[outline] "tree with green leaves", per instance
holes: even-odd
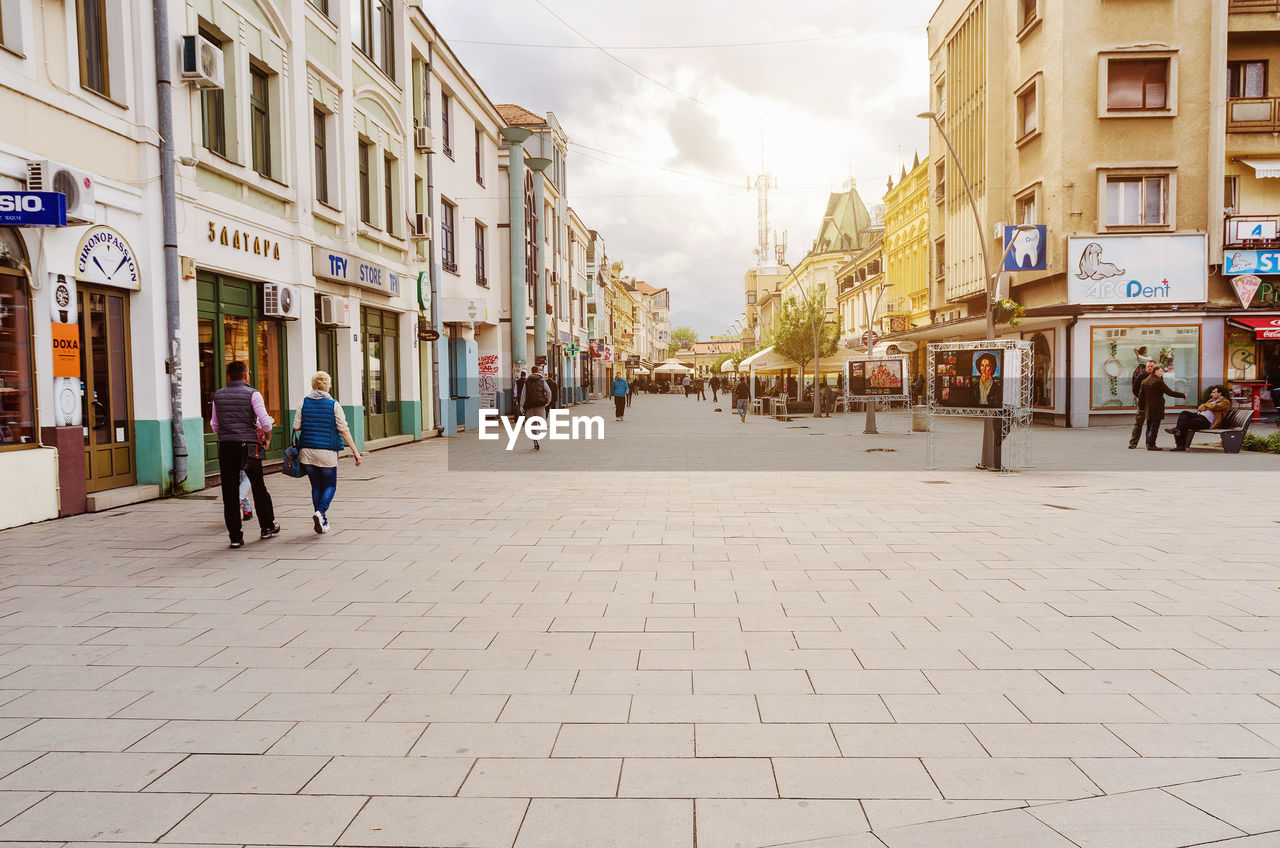
[[[698,341],[698,335],[695,330],[687,326],[677,326],[671,332],[670,340],[672,350],[689,348]]]
[[[772,340],[775,352],[784,357],[797,363],[800,370],[800,379],[797,384],[797,401],[803,389],[805,366],[814,361],[815,347],[820,358],[833,355],[838,347],[839,327],[826,322],[825,292],[820,288],[815,295],[802,301],[790,296],[783,305]],[[815,410],[818,401],[815,396]]]

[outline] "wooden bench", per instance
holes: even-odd
[[[1207,434],[1220,436],[1222,446],[1224,453],[1231,454],[1239,453],[1252,420],[1253,410],[1249,408],[1237,408],[1228,412],[1221,427],[1205,429],[1194,432],[1190,445],[1194,440],[1194,435]]]

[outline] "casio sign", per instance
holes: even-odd
[[[0,225],[23,227],[65,227],[67,222],[65,194],[57,192],[27,192],[5,191],[0,193]]]

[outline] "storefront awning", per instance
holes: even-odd
[[[1280,316],[1258,317],[1233,317],[1229,319],[1234,323],[1255,332],[1255,339],[1280,339]]]
[[[1256,178],[1280,178],[1280,158],[1244,158],[1240,160],[1245,164],[1254,169]]]

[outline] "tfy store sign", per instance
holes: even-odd
[[[400,294],[400,275],[389,269],[375,265],[353,255],[327,250],[318,246],[313,246],[313,273],[315,277],[349,284],[377,291],[395,296]]]
[[[1157,306],[1170,303],[1201,303],[1207,300],[1207,248],[1205,235],[1114,236],[1097,235],[1068,239],[1068,302],[1089,305],[1113,305],[1124,304]]]

